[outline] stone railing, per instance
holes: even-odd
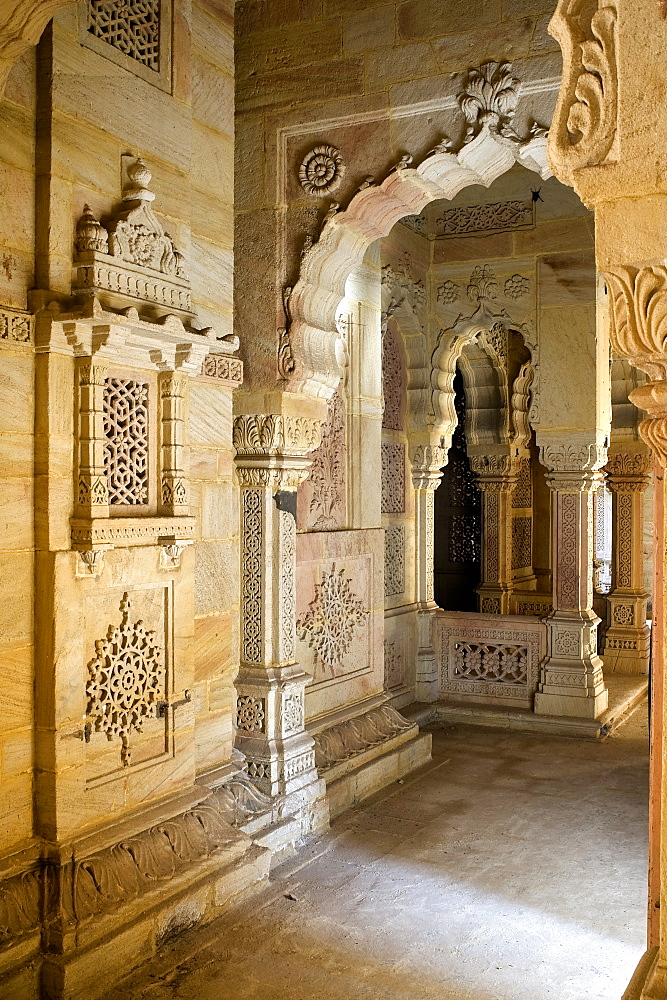
[[[449,702],[467,702],[488,705],[509,706],[531,710],[539,679],[539,665],[546,655],[547,627],[542,621],[525,616],[504,616],[473,613],[449,612],[440,610],[434,615],[434,645],[439,664],[439,697]]]

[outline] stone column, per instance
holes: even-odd
[[[237,452],[236,465],[241,494],[241,662],[236,684],[236,747],[245,757],[244,771],[265,794],[288,797],[286,811],[301,814],[303,833],[324,828],[329,823],[324,784],[317,776],[313,741],[305,727],[304,691],[311,678],[295,661],[296,511],[296,489],[306,476],[310,464],[307,454],[319,445],[320,421],[303,417],[258,414],[237,416],[234,421],[234,444]]]
[[[648,485],[651,460],[647,447],[637,443],[612,450],[606,468],[607,484],[613,495],[612,520],[613,541],[612,546],[613,571],[612,576],[612,590],[608,596],[611,623],[606,635],[605,662],[608,669],[627,674],[648,674],[650,647],[650,630],[646,623],[646,614],[648,595],[643,585],[643,493]]]
[[[482,613],[509,614],[512,588],[512,493],[517,481],[518,470],[508,455],[471,455],[471,466],[478,478],[477,484],[483,496],[482,531],[482,582],[478,590],[480,600],[479,608]]]
[[[597,718],[608,707],[608,695],[602,672],[602,661],[597,653],[597,627],[600,620],[593,610],[593,577],[594,541],[593,496],[601,481],[600,468],[606,457],[606,450],[596,445],[542,445],[541,462],[549,471],[548,484],[552,492],[553,613],[548,618],[548,654],[542,666],[540,683],[535,699],[535,712],[539,714],[591,718]]]
[[[170,371],[160,373],[159,380],[161,408],[161,513],[173,516],[189,514],[188,502],[187,477],[185,467],[185,417],[188,376],[184,374]]]
[[[415,492],[415,536],[416,540],[415,563],[415,590],[417,606],[417,634],[418,642],[415,693],[416,701],[434,702],[438,697],[439,683],[437,658],[432,639],[433,612],[437,609],[434,599],[434,494],[442,478],[442,470],[447,460],[447,453],[443,447],[426,445],[416,449],[412,463],[412,481]]]
[[[104,392],[108,370],[107,364],[97,362],[91,357],[77,358],[77,371],[79,386],[79,411],[78,415],[79,435],[79,470],[77,488],[77,517],[109,517],[109,499],[104,457],[104,446],[106,439],[104,429]]]

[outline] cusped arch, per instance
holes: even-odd
[[[481,120],[476,135],[457,152],[437,147],[416,167],[398,166],[378,185],[362,186],[345,210],[328,219],[317,242],[306,254],[290,299],[291,315],[290,340],[296,368],[287,385],[288,390],[318,397],[330,397],[341,376],[336,354],[336,310],[345,293],[345,283],[352,270],[359,265],[371,244],[388,235],[395,224],[404,216],[420,214],[430,201],[454,198],[464,188],[474,185],[489,186],[517,163],[547,179],[551,174],[546,157],[546,131],[536,128],[529,139],[501,135],[492,117]]]

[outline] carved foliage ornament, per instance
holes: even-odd
[[[459,99],[461,109],[470,126],[468,136],[470,140],[484,124],[501,129],[509,124],[514,117],[518,99],[519,80],[513,77],[511,63],[487,62],[469,72],[464,84],[464,89]]]
[[[564,74],[549,140],[551,158],[560,168],[561,179],[570,178],[573,170],[603,162],[611,150],[616,130],[618,94],[616,55],[616,11],[614,7],[588,3],[584,0],[560,0],[549,29],[561,46],[564,58]]]
[[[315,594],[307,612],[296,624],[300,640],[306,641],[323,663],[330,668],[341,667],[355,635],[356,630],[364,625],[369,615],[361,600],[353,593],[350,578],[346,577],[344,568],[337,570],[333,563],[331,569],[323,574],[320,583],[315,585]]]
[[[359,717],[345,721],[314,735],[315,751],[315,763],[319,773],[338,763],[363,752],[372,747],[387,741],[413,728],[412,724],[405,719],[391,706],[385,705]]]
[[[345,166],[339,151],[336,147],[329,145],[318,145],[306,154],[299,168],[299,180],[302,187],[308,194],[315,196],[325,195],[334,190],[339,184],[345,172]]]
[[[175,247],[171,238],[164,230],[150,204],[156,196],[147,188],[152,176],[150,171],[139,157],[128,169],[129,182],[123,193],[123,201],[127,206],[107,229],[95,220],[89,207],[85,206],[84,213],[77,226],[76,249],[80,254],[90,251],[101,252],[139,266],[163,273],[183,280],[187,278],[183,264],[183,256]]]
[[[87,717],[94,731],[106,733],[108,740],[120,737],[122,745],[121,758],[124,765],[130,764],[129,736],[133,732],[141,732],[145,720],[158,718],[160,705],[165,701],[166,674],[163,659],[163,651],[156,641],[154,632],[146,629],[142,621],[131,623],[129,618],[130,602],[126,592],[120,604],[122,617],[120,626],[110,625],[106,637],[95,642],[96,655],[88,665],[89,678],[85,689],[88,698]]]

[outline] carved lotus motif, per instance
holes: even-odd
[[[325,195],[335,189],[341,181],[345,171],[345,166],[338,149],[330,145],[320,145],[311,150],[304,158],[299,169],[299,180],[304,190],[309,194],[315,196]]]

